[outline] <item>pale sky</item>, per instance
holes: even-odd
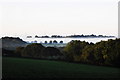
[[[90,35],[88,34],[93,34],[100,35],[98,34],[105,35],[112,35],[117,37],[118,35],[118,1],[120,0],[0,0],[0,37],[3,36],[18,36],[37,35],[52,35],[56,34],[63,35],[81,34]]]

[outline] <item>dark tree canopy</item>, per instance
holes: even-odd
[[[43,42],[46,44],[47,44],[47,41]]]
[[[48,47],[44,48],[43,52],[43,56],[56,56],[61,55],[61,54],[59,50],[59,49],[52,47]]]
[[[64,41],[60,41],[61,45],[63,42]]]
[[[85,46],[89,44],[90,43],[88,43],[84,41],[82,42],[78,40],[74,40],[76,41],[70,41],[72,42],[68,43],[66,47],[64,48],[65,54],[66,55],[71,59],[75,60],[76,58],[74,57],[77,57],[81,55],[82,54],[82,50]]]
[[[36,43],[32,43],[34,44],[27,45],[27,47],[25,47],[25,50],[24,48],[22,56],[31,57],[38,57],[38,58],[42,55],[42,51],[45,47],[43,45]]]
[[[54,43],[58,43],[55,39],[53,42]]]
[[[92,43],[88,44],[89,43],[82,41],[84,42],[80,41],[72,41],[69,43],[67,45],[64,49],[64,55],[69,59],[67,60],[78,61],[88,63],[96,64],[101,65],[109,65],[116,66],[120,66],[120,61],[119,63],[120,57],[120,39],[116,39],[114,40],[110,39],[107,41],[102,41],[95,44]]]
[[[52,41],[49,41],[50,44],[52,44]]]

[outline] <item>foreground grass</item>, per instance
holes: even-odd
[[[3,78],[120,78],[119,76],[120,72],[120,68],[113,68],[109,67],[95,66],[82,64],[78,64],[65,62],[56,61],[42,60],[27,59],[19,58],[3,57],[3,66],[2,64],[3,73],[2,71]]]

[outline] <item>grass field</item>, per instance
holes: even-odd
[[[3,70],[2,72],[3,78],[31,78],[29,79],[34,78],[120,78],[119,76],[120,74],[120,68],[105,67],[99,66],[88,65],[82,64],[78,64],[65,62],[57,61],[41,60],[28,59],[20,58],[4,57],[3,56],[2,70]]]

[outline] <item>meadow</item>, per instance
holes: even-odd
[[[58,61],[42,60],[32,59],[19,58],[7,57],[3,57],[2,60],[2,71],[3,69],[2,73],[3,79],[5,79],[12,78],[10,79],[16,78],[33,79],[38,78],[36,79],[41,78],[103,78],[107,79],[112,78],[120,78],[119,73],[120,75],[120,68],[108,67],[103,66],[99,66],[83,64],[72,63],[68,62]]]

